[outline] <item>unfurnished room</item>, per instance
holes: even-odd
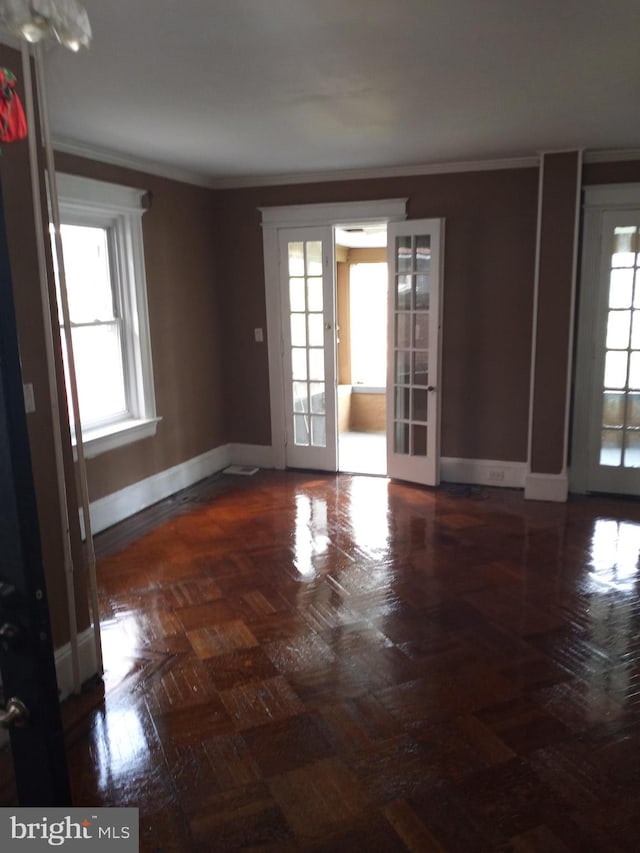
[[[0,848],[179,851],[562,851],[619,853],[640,849],[640,156],[640,6],[635,2],[496,0],[183,0],[0,0]]]

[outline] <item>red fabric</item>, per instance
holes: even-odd
[[[27,124],[23,108],[18,95],[15,90],[15,76],[6,69],[0,68],[0,142],[9,143],[25,138],[27,134]]]

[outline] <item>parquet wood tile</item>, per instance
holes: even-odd
[[[214,477],[98,536],[99,590],[106,668],[104,682],[64,705],[75,802],[140,807],[142,851],[381,851],[513,851],[635,853],[640,847],[640,602],[639,589],[640,503],[602,498],[573,499],[566,505],[525,502],[518,491],[465,488],[426,489],[376,478],[297,472],[261,472],[250,478]],[[5,800],[12,797],[6,759],[0,762],[0,793]]]

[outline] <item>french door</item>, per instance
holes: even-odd
[[[335,304],[334,293],[334,249],[332,227],[320,227],[279,229],[279,244],[283,347],[283,370],[285,413],[285,463],[287,467],[337,471]]]
[[[633,494],[640,494],[640,209],[635,210],[605,211],[601,216],[600,257],[593,304],[594,310],[592,364],[589,413],[586,490]]]
[[[439,481],[441,282],[442,281],[444,220],[430,219],[390,223],[387,234],[389,279],[387,409],[387,469],[389,477],[430,485],[437,485]]]

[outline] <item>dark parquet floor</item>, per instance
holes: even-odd
[[[106,669],[103,698],[95,689],[67,705],[68,741],[75,804],[139,806],[143,850],[152,851],[515,851],[636,851],[640,849],[640,605],[639,593],[640,502],[574,498],[566,505],[525,502],[521,492],[495,489],[427,489],[361,476],[261,472],[250,478],[219,477],[206,482],[98,537],[100,598]]]

